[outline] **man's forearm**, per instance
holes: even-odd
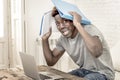
[[[53,58],[52,52],[50,48],[48,40],[42,40],[43,52],[48,65],[52,62],[52,58]]]

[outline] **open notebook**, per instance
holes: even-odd
[[[49,28],[52,27],[52,32],[58,32],[57,27],[55,23],[55,19],[51,16],[51,12],[53,11],[49,11],[45,13],[44,14],[42,17],[40,29],[40,36],[42,36],[49,31]]]
[[[82,20],[81,24],[91,24],[91,23],[82,13],[76,5],[72,4],[69,3],[61,0],[52,0],[52,1],[56,7],[59,12],[60,16],[64,18],[72,20],[73,19],[72,15],[71,15],[67,12],[71,11],[75,11],[81,15],[82,16]],[[55,23],[55,19],[51,16],[51,12],[53,11],[49,11],[45,13],[44,14],[42,17],[42,19],[40,29],[40,36],[42,36],[49,31],[49,28],[52,27],[52,32],[58,32],[57,27]]]
[[[91,24],[90,20],[87,19],[79,9],[76,5],[66,2],[62,0],[52,0],[53,3],[57,9],[61,17],[68,19],[73,20],[72,14],[71,16],[69,13],[70,11],[74,11],[81,15],[82,17],[82,22],[80,23],[85,24]]]

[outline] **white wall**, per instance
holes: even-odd
[[[37,53],[35,51],[37,50],[35,48],[36,44],[35,46],[36,40],[36,39],[39,35],[40,25],[43,13],[45,13],[45,12],[50,10],[52,7],[53,6],[50,0],[26,0],[25,6],[26,4],[25,8],[26,6],[25,10],[26,8],[26,20],[27,24],[26,22],[27,28],[27,52],[31,54],[33,53]]]
[[[80,9],[81,8],[83,10],[86,15],[92,22],[93,23],[99,28],[104,35],[107,40],[110,47],[114,46],[120,39],[120,36],[117,34],[120,34],[120,10],[118,9],[120,6],[120,1],[118,0],[94,0],[91,1],[87,0],[76,0],[76,2]]]

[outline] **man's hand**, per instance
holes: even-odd
[[[52,33],[52,28],[50,26],[49,30],[50,31],[46,33],[42,36],[42,40],[48,40]]]
[[[76,28],[77,26],[77,25],[81,23],[81,21],[82,17],[76,12],[71,12],[73,11],[69,12],[73,17],[73,23],[75,26]]]

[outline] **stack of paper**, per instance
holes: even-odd
[[[81,15],[82,17],[81,25],[82,24],[91,24],[91,23],[83,14],[76,5],[66,2],[62,0],[52,0],[53,3],[57,9],[61,17],[64,18],[68,19],[73,20],[72,14],[71,16],[69,13],[70,11],[74,11]]]

